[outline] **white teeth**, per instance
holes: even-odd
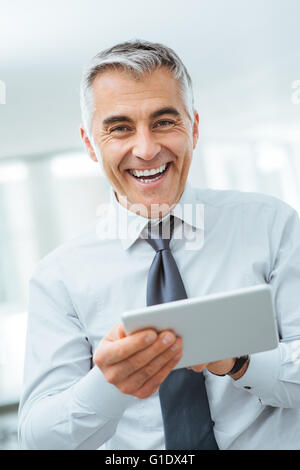
[[[149,179],[141,179],[139,180],[145,183],[149,183],[157,180],[162,177],[161,176],[161,175],[155,178]]]
[[[162,173],[166,168],[166,163],[159,168],[157,169],[143,170],[130,170],[130,173],[135,176],[139,177],[143,176],[147,176],[154,175],[158,173]],[[154,181],[154,179],[150,180],[153,181]]]

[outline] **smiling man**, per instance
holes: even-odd
[[[133,41],[117,45],[97,55],[84,72],[81,98],[83,122],[81,136],[90,157],[101,165],[111,186],[111,204],[91,229],[52,252],[39,263],[31,279],[23,396],[21,401],[19,433],[21,448],[29,449],[299,449],[300,435],[300,309],[297,295],[300,285],[300,227],[298,215],[291,207],[279,200],[262,194],[192,188],[187,181],[193,153],[197,143],[199,117],[193,106],[192,82],[186,68],[173,50],[160,44],[141,41]],[[272,286],[281,342],[278,347],[272,351],[195,366],[191,369],[173,370],[182,355],[182,340],[171,331],[156,332],[148,329],[126,337],[120,321],[122,312],[158,303],[245,287],[264,282]],[[105,237],[103,226],[121,226],[126,237]],[[195,208],[204,207],[205,220],[195,216]],[[204,242],[188,249],[192,235]],[[161,227],[170,227],[168,239],[161,236]],[[157,243],[150,235],[156,233]],[[187,205],[192,211],[183,211]]]
[[[189,116],[181,91],[181,87],[168,68],[161,67],[137,79],[127,70],[117,70],[109,68],[96,76],[92,85],[94,100],[94,108],[90,140],[87,131],[82,127],[82,135],[91,156],[95,161],[101,158],[105,174],[114,188],[119,202],[129,209],[131,203],[137,203],[146,208],[148,213],[142,215],[150,217],[158,214],[151,214],[157,204],[171,207],[178,202],[183,192],[191,163],[193,149],[195,148],[198,136],[198,113]]]

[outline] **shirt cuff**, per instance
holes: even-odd
[[[249,365],[244,375],[239,380],[233,380],[234,384],[237,388],[242,388],[257,396],[263,400],[271,396],[277,380],[278,380],[281,362],[280,348],[278,347],[269,351],[253,354],[250,357]]]
[[[85,407],[88,407],[102,416],[113,419],[120,418],[127,407],[138,398],[124,394],[118,390],[115,386],[106,381],[104,376],[98,366],[94,366],[88,374],[78,382],[76,384],[73,388],[73,395],[77,401]]]

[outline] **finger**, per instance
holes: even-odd
[[[150,396],[157,391],[162,382],[164,381],[180,360],[182,356],[182,353],[176,356],[172,359],[153,377],[149,380],[143,384],[144,385],[133,394],[137,397],[141,399],[146,398]]]
[[[101,352],[103,357],[102,356],[102,361],[103,365],[112,365],[122,361],[126,359],[136,353],[150,346],[157,338],[157,333],[152,328],[147,330],[140,331],[131,335],[114,340],[110,340],[116,332],[112,332],[111,336],[104,339]]]
[[[154,393],[154,391],[160,384],[164,379],[168,370],[168,374],[172,370],[182,356],[182,352],[175,354],[173,352],[173,356],[167,355],[165,351],[162,355],[159,365],[156,360],[147,365],[145,369],[140,370],[130,376],[118,387],[121,392],[137,396],[136,392],[140,390],[145,384],[149,382],[149,391],[151,387],[151,393]]]
[[[115,341],[124,337],[126,337],[126,334],[122,323],[117,323],[119,324],[114,325],[105,338],[106,340],[111,341]]]
[[[126,378],[131,376],[130,382],[136,382],[136,387],[140,387],[143,383],[158,372],[161,368],[163,366],[177,354],[182,350],[182,341],[181,339],[167,333],[162,333],[156,341],[150,346],[144,350],[135,354],[117,365],[115,371],[115,380],[119,383],[125,380]]]

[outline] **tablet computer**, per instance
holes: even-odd
[[[125,312],[121,316],[126,334],[130,334],[138,330],[149,328],[153,328],[158,331],[169,329],[182,338],[183,342],[183,354],[182,358],[175,368],[180,368],[264,351],[276,348],[278,344],[278,336],[271,289],[268,284],[262,284],[235,290],[212,294],[196,298],[192,298],[170,302]]]

